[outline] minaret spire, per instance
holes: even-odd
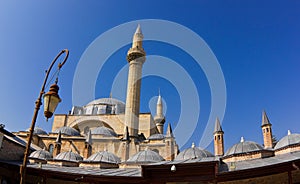
[[[61,146],[62,142],[61,137],[61,131],[59,131],[59,132],[56,139],[54,148],[53,153],[53,157],[57,156],[61,151]]]
[[[166,133],[166,137],[174,137],[173,134],[172,130],[171,125],[169,122],[168,125]]]
[[[85,145],[84,151],[83,155],[85,159],[89,158],[91,156],[92,152],[92,137],[91,130],[89,130],[86,136]]]
[[[214,135],[214,146],[215,156],[220,156],[224,155],[224,133],[223,131],[218,117],[217,117],[215,122]]]
[[[127,87],[126,105],[125,112],[125,126],[128,126],[129,130],[129,136],[132,137],[137,138],[138,136],[139,121],[140,105],[140,96],[141,82],[142,70],[142,66],[146,59],[146,57],[145,59],[146,54],[142,46],[143,36],[140,25],[138,25],[135,33],[133,37],[133,41],[132,46],[129,50],[127,54],[127,60],[129,64],[128,80]]]
[[[272,127],[271,129],[272,124],[271,124],[267,115],[265,111],[266,110],[263,110],[262,115],[262,121],[261,126],[263,134],[264,146],[265,149],[268,149],[273,148],[273,144],[272,137],[273,137],[272,132]]]
[[[163,130],[164,125],[165,121],[165,118],[163,114],[163,106],[162,99],[160,94],[160,90],[159,89],[159,94],[157,102],[156,110],[156,114],[154,118],[155,123],[160,134],[163,134],[164,131]]]

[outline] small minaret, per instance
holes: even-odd
[[[216,118],[214,133],[214,146],[215,156],[220,156],[224,155],[224,141],[223,137],[224,133],[221,127],[220,123],[219,118]]]
[[[168,125],[166,132],[165,139],[165,160],[174,160],[175,156],[176,157],[178,150],[177,144],[176,144],[174,136],[172,132],[171,124],[169,122]]]
[[[54,148],[53,153],[53,157],[57,156],[61,151],[61,143],[62,145],[61,136],[61,132],[60,130],[56,139]]]
[[[271,128],[272,124],[271,124],[267,115],[265,111],[263,111],[262,116],[262,123],[261,128],[262,128],[264,144],[264,148],[267,149],[273,148],[272,135],[272,130]]]
[[[127,54],[127,60],[129,64],[128,80],[127,87],[126,105],[125,112],[125,126],[128,126],[129,130],[129,133],[130,137],[138,138],[138,134],[139,123],[140,97],[141,82],[142,70],[142,66],[146,59],[146,54],[143,48],[142,43],[143,39],[143,35],[141,31],[140,25],[138,25],[138,26],[135,33],[133,37],[133,41],[132,46],[129,50]]]
[[[171,125],[169,122],[168,125],[166,133],[166,137],[172,137],[173,138],[174,137],[173,134],[172,130]]]
[[[86,137],[85,144],[84,152],[83,155],[85,159],[86,157],[86,159],[90,157],[92,153],[92,140],[91,131],[90,129]]]
[[[163,108],[162,99],[159,91],[159,94],[157,102],[156,110],[156,114],[154,118],[154,121],[158,130],[160,134],[163,134],[164,133],[163,129],[165,121],[165,118],[163,114]]]

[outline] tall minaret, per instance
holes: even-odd
[[[262,124],[261,126],[263,134],[264,146],[265,149],[268,149],[273,147],[272,136],[272,130],[271,128],[272,124],[271,124],[267,115],[265,111],[263,111],[262,116]]]
[[[139,121],[140,99],[141,80],[142,70],[142,66],[146,59],[146,54],[144,50],[142,45],[143,35],[141,31],[140,25],[138,25],[138,26],[135,33],[133,37],[133,41],[132,46],[129,50],[127,54],[127,60],[129,63],[128,81],[127,86],[126,108],[125,111],[125,126],[128,126],[129,130],[129,136],[131,137],[135,137],[135,139],[138,135]]]
[[[224,155],[224,141],[223,137],[224,133],[221,127],[220,123],[219,118],[216,118],[214,133],[214,146],[215,156],[220,156]]]
[[[160,134],[161,134],[165,133],[163,131],[164,124],[165,122],[165,118],[163,114],[163,108],[162,99],[160,94],[159,92],[158,101],[157,99],[156,115],[154,118],[155,123],[158,130]]]

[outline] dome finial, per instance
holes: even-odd
[[[243,143],[244,141],[244,137],[241,137],[241,138],[240,142]]]
[[[291,131],[289,129],[288,131],[288,135],[291,135]]]
[[[195,143],[193,141],[191,148],[195,148]]]

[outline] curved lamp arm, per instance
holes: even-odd
[[[47,82],[49,74],[53,66],[59,57],[64,53],[65,53],[65,57],[63,61],[63,62],[58,64],[58,69],[62,69],[61,68],[65,63],[67,60],[69,55],[69,51],[66,49],[64,49],[55,57],[48,69],[46,73],[46,75],[38,98],[35,103],[36,104],[35,107],[34,113],[32,119],[31,125],[29,133],[29,136],[25,151],[24,156],[23,163],[20,169],[20,184],[21,184],[25,183],[26,169],[27,163],[28,161],[29,151],[33,135],[33,133],[37,117],[41,104],[42,106],[41,100],[42,96],[44,93],[45,86]]]

